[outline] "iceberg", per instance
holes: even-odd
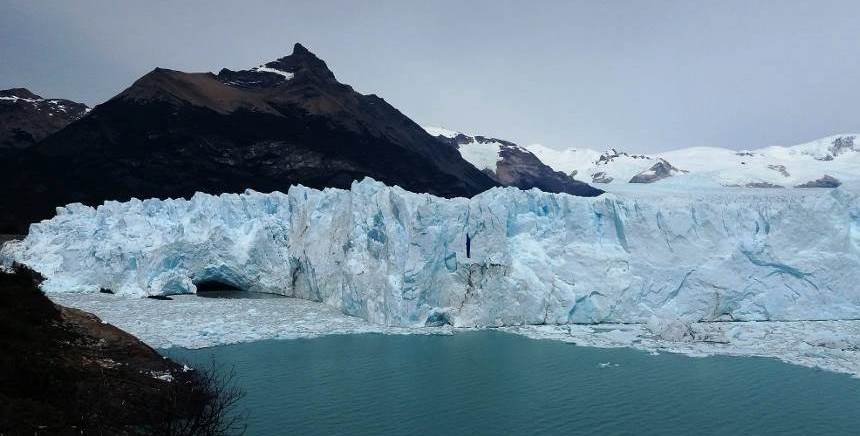
[[[25,240],[9,242],[0,249],[2,263],[22,262],[46,276],[45,293],[85,293],[108,289],[119,295],[140,296],[196,293],[198,285],[216,283],[251,291],[272,293],[319,302],[372,323],[398,327],[442,326],[473,327],[607,323],[649,323],[668,333],[678,329],[654,320],[715,321],[793,321],[859,319],[860,307],[860,200],[853,189],[747,190],[729,188],[697,192],[650,192],[611,193],[592,198],[497,187],[474,197],[448,199],[413,193],[365,178],[347,190],[292,187],[285,193],[196,194],[190,199],[112,201],[95,208],[73,203],[58,210],[54,218],[32,225]],[[467,234],[471,240],[470,257],[466,252]]]

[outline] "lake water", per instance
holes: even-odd
[[[464,332],[450,336],[342,335],[300,340],[266,341],[194,350],[168,349],[165,354],[197,366],[207,366],[213,358],[220,364],[235,367],[238,383],[247,393],[241,405],[248,414],[249,435],[414,434],[464,435],[489,434],[799,434],[860,434],[860,379],[786,364],[771,359],[720,357],[694,358],[670,354],[653,355],[630,349],[596,349],[549,341],[541,341],[499,332]]]

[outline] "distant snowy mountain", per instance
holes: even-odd
[[[557,170],[589,182],[606,184],[629,183],[678,183],[717,186],[732,186],[756,188],[809,187],[834,187],[847,181],[860,180],[860,145],[857,134],[842,134],[819,139],[808,143],[792,146],[774,146],[751,150],[738,151],[714,147],[694,147],[647,155],[643,154],[631,154],[612,149],[602,153],[589,149],[558,150],[537,144],[524,146],[546,164]]]
[[[24,88],[0,90],[0,151],[6,150],[27,148],[85,115],[90,110],[85,104],[63,99],[45,99]]]
[[[500,184],[525,189],[536,188],[546,192],[557,193],[565,193],[584,196],[595,196],[603,192],[562,172],[556,171],[545,164],[531,152],[510,141],[477,135],[469,135],[455,131],[438,127],[423,127],[426,131],[441,142],[458,150],[462,158]]]

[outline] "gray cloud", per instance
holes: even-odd
[[[619,146],[632,151],[652,151],[696,145],[718,145],[736,148],[797,143],[825,135],[860,130],[860,83],[857,79],[860,56],[858,38],[860,2],[672,1],[466,1],[183,1],[51,1],[5,0],[0,6],[0,87],[25,86],[46,96],[72,98],[93,104],[104,101],[156,66],[192,71],[247,67],[288,54],[294,42],[301,42],[327,61],[339,79],[363,92],[378,94],[418,122],[508,138],[523,143],[539,142],[552,146]]]

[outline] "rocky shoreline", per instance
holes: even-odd
[[[0,434],[224,434],[236,429],[237,421],[223,417],[240,395],[225,384],[225,380],[214,372],[197,371],[164,357],[135,337],[87,312],[54,304],[38,289],[39,275],[18,266],[12,273],[0,273],[0,407]]]

